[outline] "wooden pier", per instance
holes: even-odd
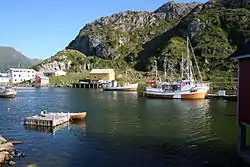
[[[61,115],[50,115],[45,117],[37,115],[34,116],[30,117],[27,117],[24,122],[25,125],[42,126],[49,127],[54,127],[69,121],[69,116]]]
[[[96,89],[100,87],[100,85],[97,81],[93,81],[89,79],[85,79],[83,80],[79,80],[77,84],[76,82],[73,87],[76,88],[89,88]]]
[[[237,101],[237,95],[225,95],[211,94],[207,94],[205,97],[205,99],[219,99],[228,100]]]

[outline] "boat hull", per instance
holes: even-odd
[[[178,94],[173,93],[173,94],[168,93],[170,94],[164,93],[146,93],[146,96],[150,98],[155,98],[170,99],[205,99],[206,92],[196,92],[192,93]]]
[[[138,84],[129,84],[131,85],[116,87],[103,87],[103,90],[106,91],[137,91]]]
[[[0,94],[0,97],[3,98],[15,98],[16,96],[16,94]]]
[[[86,117],[86,112],[82,113],[71,113],[70,115],[70,119],[75,120],[82,119]]]
[[[104,91],[137,91],[137,88],[122,88],[116,87],[118,88],[103,88]]]

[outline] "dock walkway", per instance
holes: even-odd
[[[26,126],[27,125],[32,125],[41,126],[54,127],[58,125],[62,124],[69,121],[70,117],[66,115],[62,115],[58,114],[60,115],[48,115],[45,117],[37,115],[29,117],[26,118],[24,122]]]

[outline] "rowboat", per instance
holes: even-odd
[[[40,115],[41,116],[45,116],[43,117],[50,116],[68,116],[70,120],[76,120],[85,118],[87,114],[86,112],[74,113],[70,113],[56,112],[52,112],[42,111]]]

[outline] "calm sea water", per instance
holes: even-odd
[[[24,141],[24,145],[16,145],[16,148],[28,155],[24,158],[16,158],[17,166],[26,166],[30,164],[35,164],[39,167],[64,167],[68,166],[72,167],[89,166],[165,166],[170,167],[231,166],[243,166],[242,162],[238,161],[236,154],[237,131],[236,116],[236,102],[220,100],[190,100],[192,101],[181,100],[149,99],[144,97],[138,97],[137,93],[115,92],[104,92],[100,90],[88,89],[52,88],[36,89],[31,88],[19,90],[16,98],[12,99],[0,99],[0,134],[7,138],[13,138],[19,140]],[[78,112],[87,111],[87,116],[85,120],[63,125],[54,130],[45,128],[24,126],[23,121],[25,117],[36,114],[45,109],[49,111],[64,112]]]

